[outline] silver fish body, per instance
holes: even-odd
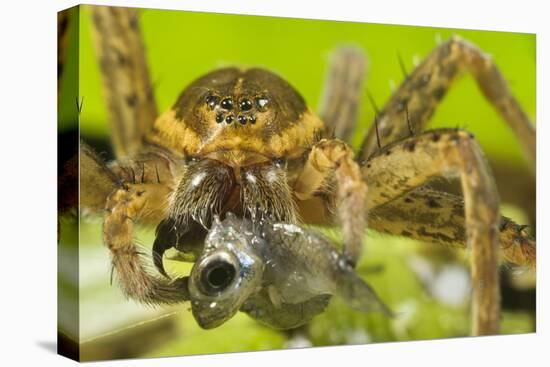
[[[193,313],[200,326],[206,328],[216,327],[231,318],[239,309],[259,321],[276,329],[290,329],[304,324],[326,309],[332,295],[339,296],[354,309],[361,311],[382,311],[391,316],[390,311],[371,288],[356,274],[354,270],[336,250],[330,241],[316,231],[302,228],[296,225],[283,223],[256,223],[228,214],[223,221],[215,220],[207,236],[204,250],[192,270],[189,285]],[[228,279],[216,281],[221,287],[213,291],[210,282],[215,280],[214,274],[225,275]]]

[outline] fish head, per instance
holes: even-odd
[[[239,309],[249,296],[260,289],[261,285],[264,266],[264,262],[256,249],[258,238],[254,236],[250,229],[250,222],[239,219],[229,213],[224,220],[214,219],[212,227],[207,236],[203,253],[196,262],[191,271],[189,285],[192,313],[198,324],[205,329],[210,329],[219,326],[230,319]]]

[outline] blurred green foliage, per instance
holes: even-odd
[[[514,94],[534,120],[535,112],[535,35],[511,33],[281,18],[216,14],[145,9],[141,11],[140,19],[159,112],[169,108],[184,87],[194,79],[215,68],[227,65],[257,65],[273,70],[291,82],[314,108],[318,105],[331,51],[340,44],[360,45],[367,53],[369,62],[368,87],[380,107],[404,78],[397,59],[400,54],[409,71],[436,46],[437,42],[458,35],[476,44],[492,56],[509,82]],[[439,304],[429,296],[407,263],[407,258],[418,251],[415,241],[389,238],[371,233],[368,237],[368,251],[358,269],[386,302],[396,310],[405,310],[410,317],[391,320],[379,314],[364,314],[352,311],[335,298],[326,313],[314,318],[307,332],[313,345],[326,345],[436,338],[468,335],[470,327],[468,307],[452,307]],[[520,148],[509,129],[483,97],[471,76],[464,76],[450,91],[433,118],[432,127],[466,127],[477,136],[486,152],[494,159],[513,164],[523,164]],[[177,322],[182,337],[146,352],[150,356],[275,349],[289,346],[287,333],[265,328],[241,313],[218,329],[207,331],[199,329],[185,305]],[[84,100],[80,126],[83,136],[108,137],[107,117],[102,95],[99,71],[90,36],[88,12],[84,6],[80,16],[79,37],[73,37],[73,46],[79,45],[79,62],[73,57],[68,58],[65,79],[79,77],[80,95]],[[533,321],[530,315],[508,312],[503,315],[503,333],[529,332],[533,330]],[[352,143],[357,147],[375,116],[365,92],[362,97],[360,122]],[[90,226],[81,240],[99,247],[101,227],[97,224],[84,224]],[[60,112],[60,126],[64,127],[73,114],[62,106]],[[360,270],[380,265],[384,270],[374,274]],[[151,243],[151,231],[142,242]],[[81,267],[88,266],[84,258]]]

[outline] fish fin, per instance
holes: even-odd
[[[273,286],[269,286],[268,289],[268,294],[271,301],[275,308],[280,309],[282,305],[282,298],[278,290]]]
[[[345,272],[338,283],[336,294],[342,298],[350,307],[358,311],[365,312],[371,312],[376,311],[381,312],[390,317],[394,317],[395,313],[384,303],[371,286],[358,276],[353,270],[345,271]]]

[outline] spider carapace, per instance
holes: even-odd
[[[305,150],[312,145],[314,138],[322,132],[324,127],[320,119],[307,108],[304,99],[296,90],[280,77],[264,69],[247,69],[228,68],[215,71],[197,80],[185,89],[174,106],[156,121],[154,128],[147,140],[185,156],[212,159],[234,168],[269,162],[278,159],[292,159],[303,156]]]

